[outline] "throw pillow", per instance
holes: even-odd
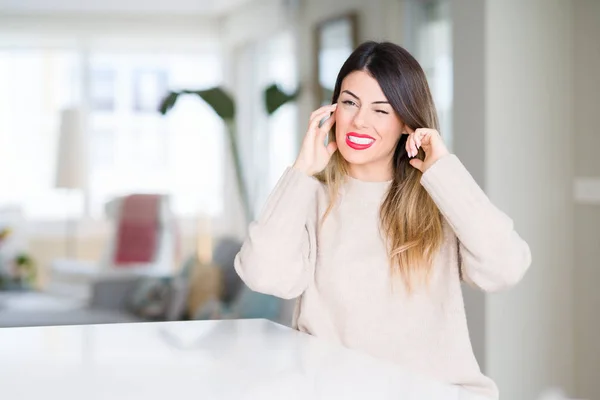
[[[149,320],[165,320],[171,295],[172,277],[143,278],[136,286],[129,299],[129,308],[132,313],[141,318]]]
[[[222,292],[222,277],[220,268],[213,264],[202,263],[194,257],[194,264],[190,271],[189,280],[189,289],[187,303],[188,316],[192,318],[197,314],[198,310],[202,308],[205,303],[212,299],[220,299]]]

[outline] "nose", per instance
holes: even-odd
[[[353,120],[353,122],[356,128],[364,128],[366,125],[366,119],[367,121],[366,114],[367,110],[363,108],[359,108],[355,114]]]

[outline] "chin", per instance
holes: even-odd
[[[372,161],[373,161],[373,157],[368,150],[357,151],[345,145],[339,147],[338,151],[339,151],[344,159],[349,163],[355,165],[362,165],[367,164]]]

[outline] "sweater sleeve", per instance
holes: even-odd
[[[251,290],[287,299],[295,298],[302,294],[308,285],[310,278],[313,274],[316,257],[316,244],[315,225],[317,210],[316,199],[320,183],[314,178],[292,167],[288,167],[269,196],[263,209],[257,220],[250,224],[248,235],[235,259],[235,271]]]
[[[461,272],[464,280],[486,291],[495,291],[510,287],[519,282],[531,263],[531,253],[528,245],[514,229],[513,222],[510,218],[494,206],[463,165],[455,155],[447,155],[436,162],[422,175],[421,182],[453,230],[458,239]]]

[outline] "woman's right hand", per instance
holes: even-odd
[[[325,140],[335,121],[335,111],[338,104],[334,104],[321,107],[312,113],[310,117],[309,127],[302,144],[300,152],[295,162],[293,167],[298,169],[310,176],[314,175],[322,171],[327,165],[332,155],[337,149],[337,144],[333,141],[325,145]],[[320,120],[328,116],[330,117],[322,123],[322,127],[319,127]]]

